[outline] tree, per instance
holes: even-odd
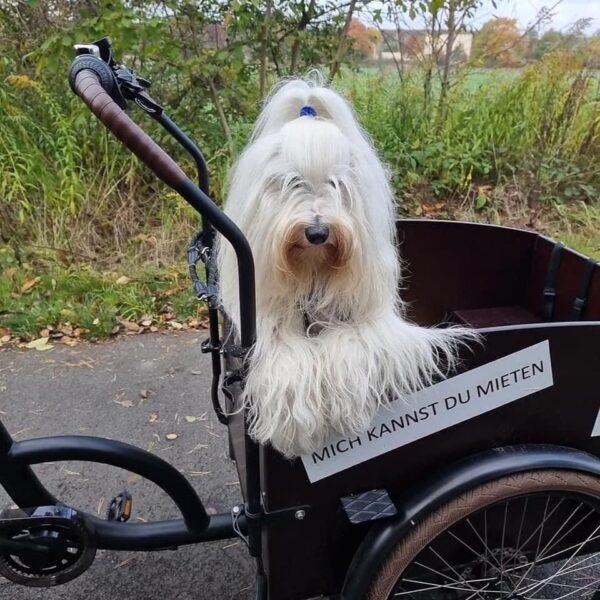
[[[522,65],[526,49],[526,43],[518,28],[516,19],[501,17],[486,22],[474,38],[473,51],[473,59],[488,67],[514,67]]]
[[[366,25],[358,19],[353,18],[348,30],[348,36],[352,42],[352,49],[357,53],[363,57],[369,58],[373,58],[377,49],[381,42],[381,35],[377,29]]]

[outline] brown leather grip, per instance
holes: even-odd
[[[160,179],[170,186],[176,188],[188,178],[183,171],[171,157],[148,135],[127,115],[102,87],[96,74],[89,70],[83,70],[76,75],[74,86],[75,90],[91,110],[116,137],[147,165]]]

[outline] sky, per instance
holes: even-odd
[[[497,16],[516,18],[520,28],[524,29],[534,23],[539,12],[544,6],[549,8],[556,4],[557,0],[497,0],[497,9],[493,7],[491,0],[484,0],[483,6],[477,12],[476,16],[470,24],[474,27],[479,27],[485,22]],[[588,17],[593,19],[588,32],[594,32],[600,29],[600,0],[562,0],[552,11],[554,16],[551,23],[542,26],[542,30],[553,28],[565,31],[579,19]],[[419,28],[423,25],[417,20],[409,23],[411,27]]]
[[[542,7],[550,7],[555,4],[555,0],[499,0],[497,9],[493,9],[492,2],[486,1],[486,5],[479,10],[474,24],[480,24],[496,16],[504,16],[516,18],[521,28],[525,28],[529,24],[535,22],[536,16]],[[552,23],[543,27],[563,30],[567,29],[578,19],[589,17],[593,19],[590,30],[595,31],[600,29],[600,0],[564,0],[552,11],[554,15]]]

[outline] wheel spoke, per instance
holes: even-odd
[[[464,579],[439,553],[431,546],[428,546],[429,550],[435,554],[448,568],[450,568],[459,579],[461,583],[464,583]],[[486,600],[478,591],[471,588],[471,591],[474,591],[478,597],[482,600]]]
[[[415,579],[408,579],[403,579],[403,583],[410,583],[425,586],[419,589],[395,593],[394,596],[399,596],[418,593],[435,590],[451,590],[456,591],[471,592],[478,595],[490,585],[490,579],[482,579],[466,580],[462,582],[449,584],[437,584],[432,582],[428,582]],[[479,589],[474,588],[469,584],[476,583],[484,583],[487,582],[483,588]],[[487,590],[486,594],[490,593],[500,595],[505,593],[501,591],[491,591]],[[468,584],[470,587],[463,587]]]
[[[487,558],[489,554],[495,561],[498,568],[502,569],[502,566],[487,544],[487,541],[484,541],[475,527],[472,523],[470,518],[467,518],[466,521],[469,525],[474,533],[482,543],[484,547],[484,553],[485,574],[487,577],[487,565],[489,562]],[[488,528],[487,527],[487,518],[484,527]],[[485,540],[487,540],[487,531],[485,534]],[[488,511],[485,511],[486,516]]]
[[[542,584],[538,589],[536,593],[545,587],[550,582],[558,576],[564,571],[566,567],[577,554],[580,549],[587,544],[592,537],[600,530],[600,525],[594,529],[594,530],[588,537],[577,546],[575,550],[567,560],[561,567],[558,571],[557,571]],[[522,593],[527,593],[531,592],[533,588],[530,588],[522,591]],[[582,563],[580,561],[573,566]],[[518,587],[516,591],[519,591]]]

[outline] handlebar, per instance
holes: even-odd
[[[206,218],[223,237],[233,246],[237,258],[240,304],[240,343],[243,348],[248,350],[254,345],[256,334],[255,294],[255,281],[254,262],[251,249],[245,236],[233,221],[196,185],[190,180],[176,162],[147,134],[125,113],[126,102],[120,91],[111,67],[99,57],[85,54],[77,57],[72,63],[69,78],[73,91],[80,96],[89,108],[115,136],[141,160],[165,183],[177,192],[198,212]]]
[[[107,92],[102,85],[96,72],[86,68],[80,71],[75,75],[73,85],[74,91],[79,95],[89,108],[117,138],[137,156],[164,182],[171,187],[176,188],[180,187],[187,178],[184,172],[170,156],[147,134],[134,122]]]

